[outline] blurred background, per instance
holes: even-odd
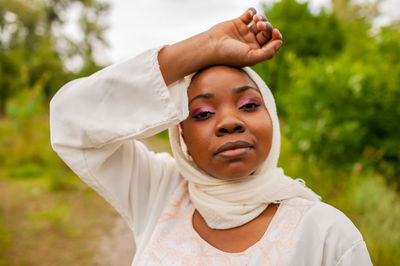
[[[152,47],[175,42],[207,29],[216,23],[239,16],[247,7],[252,6],[265,13],[274,26],[280,29],[284,39],[284,45],[274,59],[254,67],[274,92],[281,121],[283,138],[280,164],[290,176],[304,179],[326,202],[343,211],[354,223],[364,236],[374,265],[400,265],[400,63],[400,0],[372,0],[256,1],[223,0],[219,1],[169,0],[128,1],[82,0],[0,0],[0,265],[129,265],[135,250],[132,237],[124,222],[108,204],[74,175],[53,152],[50,145],[48,104],[51,98],[63,84],[73,79],[90,74],[110,64],[124,60]],[[167,134],[163,132],[145,141],[155,151],[169,151]]]

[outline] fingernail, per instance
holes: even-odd
[[[248,11],[251,16],[255,15],[255,13],[253,9],[249,9]]]
[[[262,15],[257,15],[257,16],[259,20],[263,20],[263,19]]]
[[[265,30],[272,31],[273,29],[272,25],[271,24],[271,23],[264,21],[261,22],[263,26],[264,31]]]

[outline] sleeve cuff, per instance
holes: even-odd
[[[190,75],[187,76],[167,86],[164,81],[162,75],[158,61],[158,54],[165,45],[154,49],[155,52],[153,60],[156,62],[157,66],[158,75],[162,80],[162,84],[164,88],[167,88],[168,95],[170,99],[174,104],[177,111],[177,118],[181,121],[186,119],[189,113],[188,106],[187,88],[189,87],[190,83]]]

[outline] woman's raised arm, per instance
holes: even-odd
[[[138,241],[151,232],[166,200],[181,180],[172,157],[167,154],[155,154],[149,151],[137,139],[148,137],[179,123],[187,117],[188,109],[186,89],[187,85],[182,78],[186,75],[212,64],[229,64],[238,66],[251,65],[272,57],[281,44],[280,33],[267,23],[265,16],[254,17],[255,11],[251,9],[239,18],[219,24],[205,32],[183,41],[163,48],[161,52],[157,49],[151,49],[131,59],[108,67],[88,77],[72,81],[59,90],[50,103],[50,129],[52,146],[57,153],[76,174],[99,193],[117,209],[134,231]],[[252,26],[247,26],[253,19],[257,23]]]
[[[197,35],[175,44],[164,47],[159,53],[158,58],[161,71],[166,84],[168,85],[179,79],[204,67],[215,64],[220,64],[231,65],[240,67],[253,65],[272,58],[275,53],[280,47],[282,43],[282,37],[278,30],[272,28],[272,26],[263,15],[256,15],[255,9],[250,8],[238,18],[218,24],[206,31]]]

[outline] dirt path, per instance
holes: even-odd
[[[116,216],[114,225],[111,229],[110,234],[104,235],[98,244],[98,252],[93,259],[93,265],[104,266],[127,266],[131,264],[135,251],[134,241],[132,233],[125,222],[122,217]]]

